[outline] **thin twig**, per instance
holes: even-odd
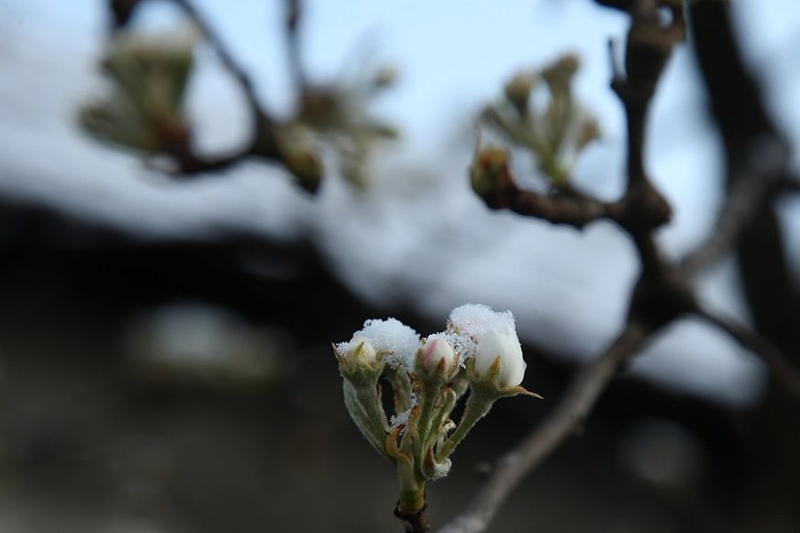
[[[474,190],[490,209],[507,209],[521,215],[545,220],[553,224],[565,225],[581,229],[593,222],[604,219],[614,221],[629,233],[638,230],[645,234],[669,221],[669,208],[662,205],[663,199],[651,188],[652,196],[638,193],[628,194],[616,202],[605,202],[587,195],[568,185],[563,185],[549,194],[544,194],[520,188],[510,168],[508,152],[494,147],[488,147],[478,152],[469,172]],[[650,199],[645,209],[637,205]]]
[[[748,227],[753,219],[766,204],[783,182],[789,157],[788,148],[780,140],[765,137],[758,141],[741,160],[740,176],[730,180],[732,185],[724,206],[718,218],[715,231],[684,260],[683,271],[690,277],[694,277],[702,271],[718,262],[724,255],[733,251],[743,230]]]
[[[303,7],[300,0],[285,0],[286,8],[286,22],[285,26],[286,32],[286,41],[288,52],[289,67],[295,88],[298,94],[302,94],[306,89],[307,84],[302,63],[302,58],[299,34],[299,28],[303,13]]]
[[[742,346],[750,350],[767,364],[774,376],[789,392],[795,396],[800,397],[800,373],[779,350],[770,341],[743,325],[731,319],[706,310],[700,310],[697,315],[726,332]]]
[[[568,437],[573,434],[588,415],[609,383],[653,333],[651,329],[632,322],[612,343],[602,356],[585,366],[577,375],[562,400],[549,417],[529,434],[520,444],[500,459],[492,475],[465,512],[441,529],[439,533],[476,533],[484,531],[510,493],[527,474],[531,470],[544,460]]]
[[[212,26],[198,10],[190,0],[170,0],[177,6],[182,9],[198,28],[218,56],[223,65],[236,80],[242,88],[249,103],[254,110],[256,110],[258,115],[267,116],[261,107],[255,92],[254,86],[249,76],[242,67],[238,64],[229,51],[224,42],[215,31]]]

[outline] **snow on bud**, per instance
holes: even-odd
[[[339,365],[340,372],[343,377],[360,387],[373,387],[383,370],[385,363],[377,350],[371,341],[365,337],[355,336],[351,341],[337,344],[333,346]]]
[[[423,343],[416,354],[416,365],[418,370],[426,375],[449,379],[458,370],[458,358],[453,348],[450,344],[443,336],[431,335]]]
[[[497,384],[501,390],[504,390],[519,386],[523,379],[526,367],[520,343],[514,330],[508,327],[488,329],[482,332],[477,339],[474,360],[474,372],[479,379],[489,373],[493,365],[499,358],[499,372],[497,376]]]
[[[348,343],[343,343],[337,346],[341,358],[351,364],[366,364],[372,367],[377,366],[378,362],[377,352],[372,344],[368,339],[362,338],[356,338]]]

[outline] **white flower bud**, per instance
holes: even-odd
[[[519,341],[515,332],[510,327],[488,329],[482,332],[477,340],[476,351],[474,357],[474,372],[478,378],[487,374],[494,363],[499,357],[500,361],[499,374],[497,378],[497,385],[503,390],[519,386],[523,379],[526,366]]]

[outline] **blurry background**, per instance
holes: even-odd
[[[431,520],[439,525],[467,504],[490,464],[553,405],[577,362],[597,355],[623,324],[628,292],[637,270],[633,248],[613,226],[599,222],[580,232],[486,210],[465,179],[473,147],[472,123],[481,106],[498,98],[504,82],[519,68],[536,68],[569,51],[582,57],[575,91],[600,122],[604,137],[584,152],[573,173],[576,184],[601,198],[612,198],[622,190],[624,120],[610,89],[606,39],[623,37],[627,19],[587,0],[335,2],[307,0],[301,33],[303,60],[312,82],[347,84],[367,70],[390,64],[400,73],[399,83],[371,106],[370,111],[400,128],[401,139],[379,145],[368,162],[368,184],[362,191],[341,179],[334,164],[315,197],[302,192],[279,167],[250,162],[200,179],[181,183],[145,167],[137,156],[100,145],[81,132],[76,118],[80,107],[104,92],[96,64],[103,54],[110,21],[105,1],[0,0],[0,532],[396,531],[391,512],[395,495],[394,472],[361,439],[343,407],[331,342],[345,340],[368,318],[396,316],[425,334],[442,329],[449,309],[470,301],[514,312],[529,364],[525,386],[546,396],[545,403],[514,399],[501,403],[459,450],[451,477],[429,487]],[[688,320],[663,333],[604,398],[579,439],[571,440],[512,496],[492,531],[797,531],[799,522],[751,496],[762,488],[758,460],[774,443],[755,438],[769,381],[760,362],[723,336]],[[670,254],[680,258],[712,230],[723,182],[720,144],[709,120],[689,44],[675,53],[653,105],[647,161],[677,215],[660,237]],[[745,54],[764,85],[774,119],[791,141],[800,141],[799,70],[795,51],[800,44],[800,11],[791,0],[738,0],[734,11]],[[294,103],[283,36],[283,2],[196,0],[256,83],[263,102],[277,117],[289,116]],[[202,147],[212,152],[236,146],[247,134],[245,103],[209,48],[199,47],[187,104]],[[727,261],[706,276],[699,289],[709,304],[747,321],[733,261]],[[167,2],[151,1],[136,14],[136,29],[173,33],[186,31],[185,19]],[[797,259],[800,208],[787,200],[779,206],[790,252]],[[797,430],[797,412],[771,422]]]

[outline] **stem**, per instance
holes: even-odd
[[[394,396],[395,415],[398,416],[411,408],[411,395],[413,392],[413,386],[407,372],[400,370],[387,370],[386,374],[392,385]]]
[[[445,443],[442,448],[437,454],[437,462],[441,462],[449,456],[477,422],[481,418],[488,413],[496,397],[493,395],[482,392],[474,387],[468,399],[460,422],[456,430]]]
[[[405,533],[430,533],[430,526],[425,515],[426,506],[424,503],[424,493],[423,496],[422,506],[418,511],[409,514],[402,511],[400,507],[400,500],[394,512],[395,517],[399,519],[403,525]]]
[[[380,400],[377,394],[377,385],[370,387],[356,387],[349,380],[345,379],[343,384],[345,403],[351,416],[362,433],[378,452],[385,457],[387,457],[385,449],[385,437],[388,425],[384,414],[379,410]]]
[[[416,514],[422,511],[425,507],[425,483],[423,480],[422,482],[412,487],[400,491],[397,507],[397,511],[405,516],[408,516]]]
[[[443,392],[442,404],[432,424],[432,428],[436,428],[436,434],[440,432],[445,420],[452,411],[458,398],[457,392],[452,389],[448,389]]]
[[[419,440],[422,449],[426,448],[429,443],[431,435],[438,432],[433,430],[432,422],[431,418],[435,407],[442,395],[442,388],[440,383],[423,383],[422,391],[423,393],[423,399],[421,407],[421,412],[418,424]]]

